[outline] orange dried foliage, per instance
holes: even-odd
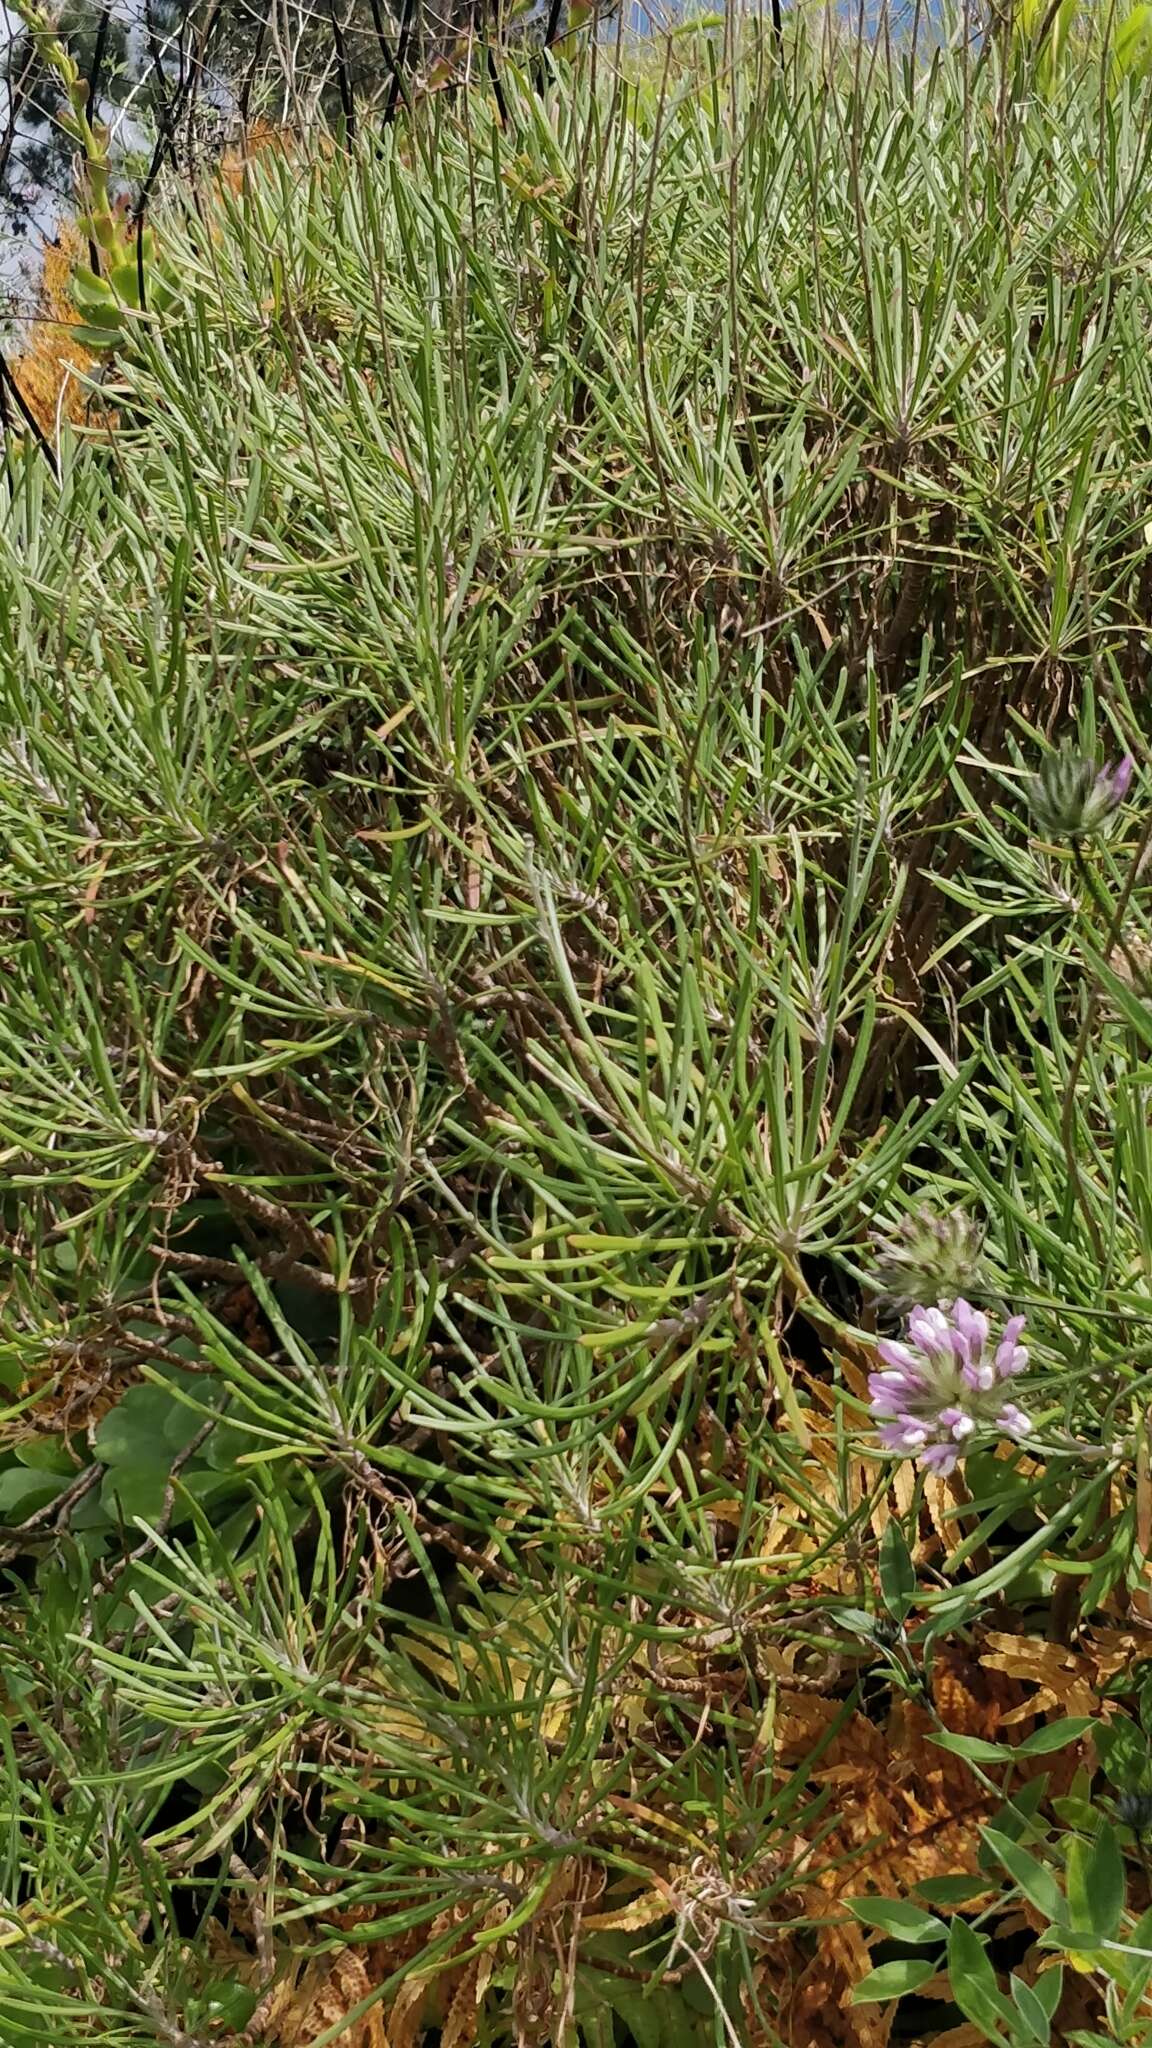
[[[1091,1688],[1146,1648],[1126,1631],[1103,1629],[1087,1633],[1078,1651],[995,1630],[977,1636],[971,1655],[957,1648],[941,1653],[934,1669],[932,1707],[897,1692],[880,1721],[822,1694],[792,1693],[781,1671],[775,1757],[782,1777],[825,1745],[810,1767],[811,1784],[831,1794],[810,1834],[791,1845],[795,1883],[777,1902],[778,1926],[766,1939],[755,1969],[755,2012],[772,2016],[772,2038],[791,2048],[888,2048],[897,2004],[852,2004],[853,1989],[871,1967],[878,1937],[853,1919],[846,1902],[858,1894],[904,1898],[926,1878],[979,1874],[980,1831],[999,1803],[965,1761],[932,1741],[942,1725],[959,1734],[1002,1739],[1021,1722],[1097,1697]],[[415,2048],[428,2026],[439,2026],[447,2048],[470,2048],[480,2034],[494,1966],[507,1951],[499,1938],[509,1907],[499,1901],[484,1924],[488,1944],[478,1957],[466,1933],[470,1901],[464,1900],[402,1944],[368,1944],[316,1962],[268,1994],[245,2039],[287,2048],[306,2048],[405,1962],[416,1966],[388,2006],[349,2023],[350,2048]],[[632,1932],[644,1939],[663,1922],[686,1925],[693,1942],[708,1950],[706,1918],[693,1918],[693,1902],[702,1901],[701,1856],[684,1857],[703,1841],[673,1817],[616,1795],[614,1809],[661,1831],[669,1858],[634,1895],[620,1898],[593,1860],[574,1859],[560,1867],[531,1924],[518,1932],[516,2008],[524,2041],[544,2039],[558,2009],[557,1965],[598,1934]],[[1081,1757],[1079,1744],[1064,1752],[1017,1762],[1021,1778],[1044,1772],[1056,1794],[1067,1787]],[[418,1952],[424,1941],[438,1942],[460,1924],[460,1960],[421,1976]],[[972,2028],[961,2026],[925,2038],[932,2048],[978,2048]],[[922,1988],[921,1996],[946,2000],[950,1989],[943,1975]],[[751,2013],[746,2016],[749,2047],[766,2037]]]
[[[247,2043],[276,2044],[276,2048],[307,2048],[326,2031],[348,2017],[372,1991],[375,1983],[362,1950],[346,1947],[331,1960],[309,1965],[299,1978],[285,1977],[265,1996],[243,2037]],[[349,2024],[344,2037],[346,2048],[391,2048],[378,2004]]]
[[[67,226],[45,252],[41,283],[39,316],[32,324],[28,349],[12,364],[12,374],[36,422],[49,440],[54,439],[61,418],[80,425],[87,418],[92,397],[85,381],[93,369],[94,357],[74,338],[73,327],[77,316],[70,296],[73,265],[84,257],[83,246],[76,230]]]
[[[268,152],[285,152],[291,148],[293,139],[289,130],[277,126],[262,119],[257,119],[249,125],[240,141],[229,146],[222,156],[217,171],[217,181],[235,196],[242,191],[249,165]]]
[[[1109,1717],[1116,1709],[1114,1703],[1100,1697],[1101,1688],[1118,1673],[1152,1658],[1152,1636],[1127,1629],[1099,1627],[1086,1630],[1075,1648],[1036,1637],[989,1630],[982,1638],[981,1663],[986,1670],[1001,1672],[1035,1687],[1016,1708],[1003,1715],[1006,1726],[1055,1709],[1070,1716]]]
[[[1087,1658],[1062,1644],[1038,1638],[991,1631],[984,1638],[982,1661],[986,1670],[997,1671],[1028,1682],[1036,1688],[1003,1717],[1008,1726],[1052,1708],[1060,1708],[1072,1715],[1085,1716],[1098,1711],[1095,1687],[1096,1672]]]
[[[850,2005],[851,1989],[872,1967],[863,1929],[851,1919],[820,1889],[812,1886],[804,1895],[805,1910],[814,1918],[826,1922],[819,1933],[815,1955],[795,1981],[781,2011],[781,2030],[790,2048],[861,2048],[886,2048],[896,2006]]]
[[[1079,1646],[1093,1668],[1097,1685],[1104,1685],[1121,1671],[1152,1658],[1152,1631],[1146,1627],[1135,1629],[1097,1626],[1086,1629]]]
[[[941,1722],[954,1733],[1000,1740],[1018,1722],[1039,1717],[1051,1704],[1064,1713],[1068,1697],[1087,1698],[1087,1670],[1121,1654],[1113,1641],[1084,1652],[1082,1672],[1073,1653],[1028,1639],[989,1635],[990,1655],[970,1658],[955,1649],[940,1657],[932,1680],[935,1715],[913,1698],[896,1696],[882,1725],[857,1711],[844,1718],[811,1770],[811,1784],[833,1788],[834,1826],[813,1849],[803,1907],[809,1917],[828,1924],[819,1935],[815,1955],[805,1958],[798,1943],[788,1938],[763,1966],[781,2015],[781,2035],[790,2048],[886,2048],[892,2008],[851,2005],[852,1989],[869,1968],[872,1937],[848,1918],[843,1901],[860,1894],[902,1898],[927,1878],[979,1874],[980,1827],[991,1819],[997,1796],[986,1791],[966,1761],[934,1743]],[[832,1698],[789,1697],[778,1722],[778,1763],[786,1770],[801,1763],[843,1716],[843,1706]],[[1080,1755],[1076,1745],[1058,1754],[1018,1761],[1022,1778],[1043,1771],[1057,1795],[1070,1783]],[[967,2048],[971,2031],[961,2028],[948,2037],[954,2048]],[[1025,1689],[1039,1679],[1051,1681],[1038,1692]]]
[[[55,438],[61,419],[80,426],[91,420],[92,392],[88,382],[96,359],[73,335],[77,317],[70,281],[77,265],[88,261],[87,252],[76,228],[69,223],[44,251],[37,318],[30,325],[28,346],[12,365],[12,374],[33,417],[49,442]],[[241,191],[249,164],[269,150],[288,148],[291,140],[287,132],[259,119],[249,127],[242,142],[227,149],[217,171],[219,182],[235,195]]]
[[[757,1644],[758,1675],[775,1686],[775,1733],[753,1752],[760,1771],[773,1751],[781,1781],[807,1760],[812,1790],[826,1794],[810,1829],[781,1849],[778,1870],[788,1883],[762,1936],[741,2025],[749,2048],[777,2040],[787,2048],[889,2048],[897,2004],[853,2004],[853,1989],[872,1966],[880,1937],[856,1921],[846,1902],[859,1895],[903,1899],[929,1879],[964,1876],[975,1880],[962,1911],[994,1899],[996,1882],[980,1878],[981,1832],[1001,1803],[968,1763],[934,1741],[940,1730],[1012,1743],[1044,1716],[1094,1717],[1117,1710],[1099,1696],[1110,1677],[1152,1654],[1152,1633],[1129,1612],[1121,1625],[1083,1629],[1074,1648],[1000,1628],[974,1629],[967,1647],[939,1652],[932,1674],[932,1704],[894,1691],[881,1716],[846,1710],[842,1696],[853,1667],[868,1659],[853,1647],[821,1655],[784,1639]],[[604,1936],[636,1935],[638,1950],[656,1955],[658,1929],[687,1938],[671,1952],[679,1970],[691,1943],[710,1955],[703,1868],[712,1851],[709,1825],[617,1793],[611,1803],[618,1821],[643,1825],[649,1876],[634,1889],[613,1884],[594,1860],[573,1862],[516,1940],[514,2002],[521,2039],[543,2040],[564,2001],[558,1988],[569,1959]],[[431,2025],[455,2048],[472,2048],[490,1990],[491,1962],[509,1960],[499,1905],[490,1920],[483,1968],[473,1955],[423,1977],[416,1968],[382,2015],[387,2048],[413,2048]],[[787,1501],[773,1501],[757,1548],[766,1560],[781,1552],[812,1556],[811,1588],[867,1597],[871,1568],[864,1559],[822,1556],[808,1518]],[[834,1515],[866,1502],[872,1469],[864,1458],[844,1466],[815,1382],[803,1454],[807,1483]],[[964,1507],[944,1482],[927,1482],[916,1554],[946,1559],[966,1530]],[[1049,1799],[1068,1790],[1085,1757],[1085,1743],[1073,1743],[1057,1753],[1016,1760],[1017,1780],[1046,1777]],[[701,1689],[703,1731],[712,1684],[707,1641],[663,1656],[660,1682],[686,1689],[694,1671]],[[740,1500],[739,1445],[719,1443],[714,1430],[699,1432],[691,1447],[705,1475],[720,1467]],[[880,1508],[871,1510],[877,1537],[895,1510],[905,1517],[911,1505],[911,1473],[898,1469]],[[926,2033],[918,2048],[978,2048],[982,2036],[966,2024]],[[400,1961],[367,1947],[369,1981],[378,1984]],[[1020,1907],[1000,1927],[1023,1934],[1040,1924],[1030,1908]],[[951,1989],[943,1973],[920,1989],[927,2000],[948,2001]],[[266,2037],[280,2048],[304,2048],[308,2035],[271,2032]],[[416,1943],[450,1933],[455,1915],[448,1911]],[[621,1708],[643,1719],[648,1699],[643,1686]],[[1016,1967],[1031,1982],[1038,1950]],[[354,2048],[375,2048],[375,2037],[352,2035]],[[714,1507],[718,1524],[728,1516],[724,1499]]]

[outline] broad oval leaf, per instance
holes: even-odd
[[[925,1960],[907,1959],[884,1964],[871,1971],[853,1987],[852,2003],[883,2002],[899,1998],[917,1990],[937,1973],[935,1964]]]
[[[947,1941],[947,1925],[934,1915],[908,1901],[898,1901],[881,1898],[851,1898],[846,1902],[857,1919],[867,1926],[874,1927],[903,1941],[915,1944]]]
[[[1052,1923],[1065,1917],[1066,1907],[1064,1896],[1051,1871],[1029,1852],[995,1828],[985,1827],[983,1837],[999,1860],[1003,1864],[1026,1899]]]
[[[1010,2034],[1014,2027],[1015,2012],[1011,2004],[1000,1992],[995,1972],[982,1939],[963,1919],[954,1918],[949,1932],[948,1969],[953,1998],[966,2018],[987,2033],[995,2043],[1001,2039],[1000,2028],[1007,2028]]]
[[[1017,1753],[1026,1756],[1049,1754],[1067,1746],[1093,1728],[1094,1724],[1090,1717],[1069,1717],[1044,1726],[1019,1744]]]
[[[893,1518],[888,1524],[881,1541],[879,1559],[879,1577],[884,1603],[890,1615],[899,1623],[903,1622],[914,1601],[917,1587],[917,1577],[910,1551],[900,1524]]]
[[[1068,1844],[1066,1863],[1068,1914],[1076,1929],[1089,1929],[1097,1942],[1115,1939],[1119,1931],[1126,1895],[1126,1881],[1123,1860],[1115,1830],[1104,1821],[1092,1843],[1078,1837]]]

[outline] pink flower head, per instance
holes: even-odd
[[[1026,1318],[1011,1317],[993,1347],[988,1317],[961,1298],[950,1309],[915,1307],[907,1319],[904,1341],[881,1340],[875,1349],[884,1369],[869,1376],[870,1407],[883,1448],[915,1459],[925,1468],[947,1477],[976,1435],[995,1433],[1021,1439],[1032,1427],[1024,1410],[1006,1398],[1005,1383],[1026,1368],[1029,1353],[1019,1342]]]

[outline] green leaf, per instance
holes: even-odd
[[[1105,1952],[1097,1947],[1097,1938],[1091,1929],[1059,1922],[1040,1937],[1043,1947],[1058,1948],[1069,1954],[1088,1959],[1090,1967],[1097,1967],[1096,1958],[1102,1958]]]
[[[1010,1802],[993,1814],[991,1824],[1011,1840],[1018,1841],[1023,1839],[1047,1795],[1048,1777],[1046,1773],[1039,1773],[1017,1787]]]
[[[19,1391],[23,1383],[23,1372],[17,1359],[0,1356],[0,1386],[15,1392]]]
[[[899,1623],[903,1622],[914,1601],[917,1585],[917,1576],[909,1548],[899,1522],[893,1518],[888,1523],[881,1541],[879,1557],[879,1574],[884,1603],[890,1615]]]
[[[245,1490],[245,1477],[234,1469],[216,1472],[197,1458],[189,1462],[179,1475],[178,1487],[181,1492],[186,1491],[191,1498],[204,1506],[234,1501],[237,1495]]]
[[[1152,65],[1152,7],[1147,0],[1138,0],[1118,26],[1113,37],[1113,61],[1120,75],[1143,75]]]
[[[66,1488],[68,1481],[65,1476],[48,1472],[19,1467],[0,1473],[0,1520],[8,1524],[18,1523],[56,1499]]]
[[[1050,1921],[1057,1921],[1065,1915],[1064,1896],[1052,1873],[1036,1858],[1009,1837],[992,1827],[982,1829],[983,1838],[1006,1868],[1021,1892]]]
[[[846,1902],[855,1916],[862,1924],[880,1929],[897,1938],[909,1943],[945,1942],[948,1930],[944,1922],[907,1901],[897,1901],[878,1898],[849,1898]]]
[[[1091,1930],[1094,1946],[1105,1940],[1115,1940],[1119,1932],[1126,1896],[1126,1879],[1122,1855],[1115,1829],[1106,1821],[1101,1823],[1094,1843],[1078,1837],[1069,1842],[1067,1850],[1067,1916],[1077,1930]]]
[[[204,1453],[206,1462],[216,1471],[233,1470],[244,1453],[252,1448],[253,1440],[249,1433],[227,1422],[220,1422],[205,1440]]]
[[[836,1609],[836,1620],[851,1633],[869,1642],[883,1642],[883,1633],[878,1618],[864,1610],[853,1608]]]
[[[203,1424],[204,1417],[180,1401],[164,1385],[142,1384],[130,1388],[114,1409],[105,1415],[95,1431],[94,1445],[97,1457],[109,1466],[136,1465],[169,1468],[174,1455],[189,1443]]]
[[[964,1903],[991,1889],[988,1882],[982,1875],[956,1875],[924,1880],[915,1887],[916,1894],[932,1904],[946,1906],[955,1906]]]
[[[638,2048],[677,2048],[681,2042],[688,2048],[705,2048],[712,2035],[702,2020],[690,2010],[682,1994],[674,1988],[654,1986],[651,1994],[600,1971],[590,1970],[585,1973],[587,1987],[599,2001],[617,2015]]]
[[[1102,1768],[1113,1785],[1124,1790],[1152,1790],[1152,1752],[1147,1735],[1130,1719],[1119,1716],[1111,1722],[1100,1722],[1095,1729],[1093,1741]]]
[[[1062,1996],[1064,1971],[1062,1965],[1057,1964],[1050,1968],[1042,1970],[1036,1978],[1033,1987],[1033,1993],[1049,2021],[1053,2018]]]
[[[1064,1747],[1081,1736],[1095,1724],[1087,1718],[1070,1718],[1039,1729],[1034,1735],[1017,1745],[1000,1744],[981,1738],[957,1734],[949,1731],[933,1735],[930,1739],[938,1746],[969,1760],[1002,1764],[1017,1756],[1031,1756],[1047,1754]]]
[[[1092,1801],[1077,1797],[1070,1797],[1052,1799],[1052,1810],[1068,1829],[1079,1832],[1089,1832],[1094,1829],[1099,1817],[1099,1809]]]
[[[982,1762],[992,1762],[1002,1766],[1014,1754],[1010,1747],[979,1738],[946,1731],[942,1733],[932,1735],[930,1739],[935,1745],[968,1760]]]
[[[1152,1951],[1149,1947],[1149,1935],[1146,1929],[1141,1940],[1139,1930],[1135,1929],[1129,1934],[1126,1930],[1122,1941],[1108,1947],[1093,1950],[1071,1940],[1065,1945],[1068,1953],[1080,1958],[1092,1956],[1091,1967],[1099,1969],[1124,1996],[1119,2012],[1118,2038],[1127,2041],[1127,2022],[1137,2018],[1146,2002],[1146,1993],[1152,1978]]]
[[[110,286],[106,278],[88,269],[81,267],[76,269],[71,278],[71,293],[73,301],[78,310],[90,319],[100,320],[109,312],[115,320],[117,313]]]
[[[118,317],[115,326],[103,329],[97,328],[89,324],[78,324],[69,328],[70,335],[79,343],[92,352],[98,352],[115,348],[121,337],[122,330]]]
[[[77,1477],[78,1467],[65,1442],[53,1437],[38,1437],[15,1447],[15,1455],[20,1464],[37,1471],[55,1473],[71,1479]]]
[[[884,1964],[866,1974],[852,1989],[852,2003],[883,2002],[901,1997],[917,1990],[936,1974],[937,1966],[928,1960],[907,1959]]]
[[[133,258],[113,266],[109,274],[109,282],[113,294],[130,308],[137,308],[139,304],[139,275],[136,262]]]
[[[158,267],[148,272],[146,283],[149,310],[154,313],[167,311],[175,304],[179,290],[161,268]]]
[[[226,1978],[221,1980],[191,2008],[195,2022],[219,2029],[225,2027],[231,2032],[245,2029],[259,2002],[259,1994],[235,1978]]]
[[[1041,1727],[1017,1746],[1017,1755],[1032,1756],[1048,1754],[1064,1748],[1096,1726],[1090,1717],[1070,1717]]]
[[[983,1939],[962,1919],[954,1917],[949,1931],[948,1969],[953,1998],[966,2018],[983,2030],[994,2043],[1001,2040],[1001,2027],[1013,2032],[1014,2009],[999,1991],[995,1972],[987,1954]]]
[[[1033,1990],[1014,1974],[1010,1980],[1011,1996],[1028,2039],[1038,2044],[1038,2048],[1048,2048],[1051,2036],[1051,2017]]]
[[[171,1460],[158,1462],[154,1459],[146,1464],[109,1466],[100,1489],[100,1504],[112,1519],[130,1523],[139,1518],[150,1523],[156,1522],[162,1514]]]

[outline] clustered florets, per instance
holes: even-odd
[[[990,1328],[987,1316],[959,1298],[948,1312],[936,1307],[916,1307],[907,1319],[905,1341],[881,1340],[876,1349],[885,1369],[870,1375],[871,1412],[879,1427],[879,1438],[885,1449],[913,1457],[928,1470],[945,1476],[952,1472],[973,1437],[995,1433],[1021,1440],[1032,1428],[1028,1417],[1013,1401],[1005,1399],[1006,1383],[1026,1368],[1029,1353],[1018,1341],[1026,1319],[1021,1315],[1008,1320],[994,1350],[990,1351]]]

